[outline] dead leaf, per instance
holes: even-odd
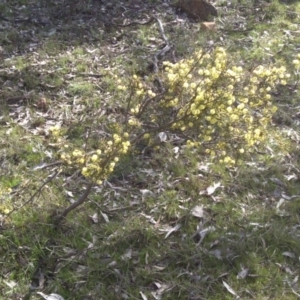
[[[56,28],[54,28],[50,30],[48,34],[48,36],[52,36],[53,35],[56,33]]]
[[[181,227],[181,224],[177,224],[177,225],[170,229],[166,235],[165,238],[166,239],[174,232],[178,231]]]
[[[292,258],[293,259],[297,258],[296,257],[294,253],[287,251],[285,252],[283,252],[282,255],[288,257]]]
[[[95,213],[91,216],[90,217],[95,224],[97,224],[99,222],[98,215],[99,214]]]
[[[275,263],[276,265],[280,267],[280,269],[287,273],[291,275],[293,275],[293,271],[286,265],[281,264],[279,263]]]
[[[132,249],[128,249],[121,257],[122,260],[128,260],[132,258]]]
[[[297,275],[290,284],[291,286],[295,286],[298,282],[299,276]]]
[[[107,266],[109,267],[113,267],[117,265],[117,262],[115,261],[110,262]]]
[[[158,137],[161,143],[162,142],[166,142],[167,140],[167,134],[164,132],[160,132],[158,135]]]
[[[212,195],[216,190],[218,188],[221,186],[221,182],[217,182],[219,183],[214,183],[206,189],[207,196],[208,195]]]
[[[274,178],[270,178],[270,181],[274,183],[279,186],[284,187],[285,187],[285,185],[280,179],[276,178],[272,177]]]
[[[204,214],[203,205],[201,206],[198,205],[194,207],[191,212],[193,216],[194,216],[198,218],[203,218]]]
[[[237,297],[239,297],[235,291],[224,281],[222,281],[223,284],[228,291],[228,292]]]
[[[218,249],[213,250],[209,251],[209,255],[210,254],[216,257],[217,259],[222,260],[223,259],[221,253],[222,252]]]
[[[242,270],[238,273],[237,278],[238,279],[245,279],[247,276],[249,272],[249,268],[242,268]]]
[[[14,281],[8,281],[4,280],[3,282],[9,287],[12,289],[18,284]]]
[[[64,300],[64,299],[61,295],[53,293],[49,295],[47,295],[41,292],[37,292],[37,294],[41,295],[44,299],[49,300]]]
[[[143,300],[148,300],[148,299],[144,293],[140,291],[140,294]]]
[[[199,229],[197,233],[200,237],[200,239],[197,244],[198,245],[200,245],[208,233],[212,232],[216,230],[214,226],[210,226],[204,229],[199,231]]]
[[[216,23],[214,22],[204,22],[202,23],[201,24],[201,29],[209,31],[215,31],[217,30],[216,25]]]
[[[294,174],[290,175],[284,175],[284,176],[288,182],[289,181],[292,179],[293,179],[297,180],[297,176]]]
[[[152,296],[157,300],[158,300],[162,299],[162,295],[168,288],[169,290],[169,285],[165,284],[161,284],[157,282],[154,282],[154,284],[158,289],[157,291],[153,292],[151,292]]]
[[[106,223],[109,223],[109,219],[107,215],[107,214],[101,212],[103,211],[100,211],[100,212]]]

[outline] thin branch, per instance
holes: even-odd
[[[34,171],[39,170],[45,169],[53,166],[61,165],[63,162],[61,161],[55,161],[57,162],[53,162],[48,164],[43,164],[39,166],[34,167],[33,169]]]
[[[15,208],[6,215],[9,216],[14,212],[22,208],[28,204],[29,203],[33,201],[36,196],[40,193],[41,193],[42,189],[58,175],[59,171],[56,171],[53,175],[48,178],[38,189],[26,202],[19,207],[17,208]]]

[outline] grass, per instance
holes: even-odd
[[[95,148],[102,135],[119,122],[127,100],[117,88],[119,79],[137,73],[144,77],[154,76],[149,69],[154,55],[162,48],[163,42],[157,23],[120,27],[113,25],[112,20],[119,24],[137,19],[134,11],[124,16],[122,7],[114,0],[111,5],[89,1],[83,8],[80,2],[70,14],[59,1],[43,5],[36,1],[15,1],[0,15],[9,18],[20,12],[14,8],[25,5],[24,15],[35,9],[48,18],[47,23],[16,22],[15,26],[6,21],[7,30],[0,32],[2,60],[0,64],[0,166],[0,299],[42,299],[36,292],[57,293],[69,299],[236,299],[235,293],[242,299],[297,299],[299,295],[298,281],[299,267],[299,174],[298,117],[299,93],[292,87],[282,88],[274,98],[280,110],[274,118],[268,148],[260,154],[249,154],[239,166],[229,167],[213,164],[204,154],[182,149],[176,154],[172,143],[144,152],[142,143],[124,158],[104,185],[94,187],[86,203],[70,213],[59,229],[52,225],[51,216],[55,216],[82,194],[87,182],[80,174],[51,164],[63,146],[50,138],[50,127],[60,123],[68,139],[76,145],[87,143]],[[221,44],[240,62],[250,69],[253,64],[288,63],[297,51],[300,7],[296,1],[288,4],[275,1],[264,7],[248,1],[234,1],[230,4],[217,2],[221,17],[217,21],[219,31],[205,34],[198,25],[180,14],[177,21],[175,9],[166,15],[162,1],[150,1],[148,5],[141,1],[143,21],[155,9],[173,49],[164,56],[164,60],[178,60],[185,57],[199,47],[209,47],[213,44]],[[44,96],[49,104],[46,110],[39,108],[35,103]],[[207,191],[217,183],[221,185],[210,196]],[[202,217],[194,215],[194,207],[201,207]],[[21,96],[25,99],[14,101],[8,99]]]

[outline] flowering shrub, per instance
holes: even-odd
[[[136,137],[143,137],[147,143],[151,143],[155,134],[163,130],[178,134],[185,139],[187,148],[196,148],[222,163],[229,165],[235,164],[237,158],[245,153],[251,152],[255,146],[261,143],[266,139],[268,127],[272,117],[277,109],[272,100],[271,93],[278,84],[285,85],[290,76],[285,67],[265,66],[258,66],[250,71],[232,64],[223,48],[217,48],[209,53],[201,50],[194,53],[190,58],[182,60],[177,63],[164,62],[164,72],[161,77],[163,84],[163,93],[154,92],[151,83],[143,81],[135,74],[131,80],[131,89],[123,82],[119,80],[117,89],[124,94],[132,95],[128,99],[126,116],[121,123],[115,126],[115,130],[110,139],[100,140],[98,148],[88,149],[79,149],[64,141],[61,129],[57,125],[50,129],[52,135],[64,148],[59,155],[65,164],[81,170],[82,175],[99,184],[112,173],[121,156],[127,153],[131,145],[130,141],[137,142]],[[299,56],[293,62],[296,68],[300,67]]]
[[[237,156],[250,151],[256,145],[260,143],[265,139],[268,125],[273,115],[277,109],[272,100],[271,93],[275,88],[277,84],[285,85],[290,76],[287,72],[285,67],[265,66],[258,66],[250,71],[238,66],[232,66],[223,48],[217,48],[209,54],[200,50],[193,54],[191,58],[182,60],[177,63],[164,62],[165,72],[165,92],[159,101],[152,101],[153,106],[152,113],[147,115],[147,120],[152,122],[155,126],[174,131],[185,137],[187,146],[199,148],[214,158],[218,158],[221,163],[234,164]],[[155,98],[156,94],[144,84],[140,82],[135,75],[133,79],[137,97]],[[134,119],[140,115],[141,107],[145,106],[145,101],[141,104],[137,104],[130,110]],[[293,64],[299,65],[296,59]],[[166,128],[166,124],[171,125]]]

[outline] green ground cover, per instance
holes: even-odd
[[[0,2],[0,295],[1,299],[42,299],[38,292],[59,294],[68,299],[296,299],[300,296],[298,280],[299,272],[299,212],[300,202],[299,179],[299,108],[298,75],[295,69],[295,60],[299,52],[300,8],[298,1],[214,1],[219,13],[216,32],[208,32],[176,9],[175,5],[162,1],[50,1],[16,0]],[[183,125],[172,128],[162,127],[155,131],[153,126],[181,111],[178,107],[159,106],[165,99],[166,76],[163,63],[168,61],[174,63],[187,59],[200,48],[208,54],[218,47],[225,50],[230,61],[251,73],[259,64],[265,68],[285,66],[290,77],[286,84],[279,84],[270,92],[272,103],[279,109],[272,116],[262,145],[254,144],[251,151],[246,147],[235,157],[236,148],[232,145],[234,162],[226,164],[226,156],[216,160],[202,147],[186,147],[186,137],[194,136],[192,131],[181,130]],[[136,92],[141,89],[154,91],[148,95],[152,99],[159,118],[150,111],[146,119],[138,119],[140,110],[134,111],[140,102]],[[109,143],[117,132],[124,139],[128,130],[132,149],[110,150]],[[54,221],[91,186],[84,203],[73,210],[57,225]],[[81,158],[91,166],[103,153],[111,160],[102,162],[106,177],[100,178],[104,171],[82,166]],[[134,119],[142,120],[150,138],[138,138],[141,131]],[[263,110],[257,110],[254,115],[261,120]],[[137,78],[141,86],[132,82],[128,78]],[[102,182],[90,183],[97,175]],[[178,83],[179,96],[184,88]]]

